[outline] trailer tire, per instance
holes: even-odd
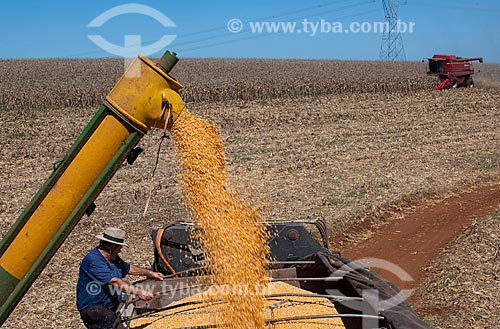
[[[474,88],[474,82],[471,76],[468,76],[465,80],[465,82],[464,83],[467,88]]]

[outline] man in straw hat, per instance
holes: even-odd
[[[123,279],[127,274],[134,275],[143,275],[150,279],[163,280],[163,275],[158,272],[153,272],[124,261],[118,256],[123,246],[128,246],[125,242],[125,232],[118,228],[110,227],[105,229],[104,233],[95,236],[100,240],[98,247],[94,248],[84,257],[80,266],[77,288],[77,306],[84,324],[88,328],[112,328],[114,322],[116,317],[116,311],[118,306],[122,300],[122,293],[132,294],[142,300],[149,300],[153,298],[153,294],[149,292],[132,285]]]

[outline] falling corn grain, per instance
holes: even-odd
[[[263,328],[265,323],[264,318],[264,300],[260,289],[265,282],[265,269],[267,249],[264,228],[259,219],[259,213],[229,189],[222,140],[219,129],[214,123],[196,116],[185,110],[178,119],[172,130],[177,155],[182,165],[182,184],[187,204],[200,224],[201,230],[199,238],[210,265],[209,271],[213,279],[212,286],[229,287],[223,291],[216,289],[216,296],[210,296],[222,300],[225,307],[212,314],[212,323],[225,323],[234,328]]]
[[[182,168],[180,175],[186,203],[201,227],[197,237],[201,243],[209,266],[207,273],[211,279],[209,283],[210,289],[202,293],[180,301],[185,303],[191,300],[199,302],[194,305],[178,308],[174,311],[158,313],[154,315],[133,321],[131,328],[181,328],[197,326],[220,326],[228,328],[249,328],[253,329],[269,327],[282,328],[344,328],[340,319],[325,319],[285,321],[276,320],[299,314],[302,316],[328,314],[338,314],[333,305],[327,300],[304,297],[293,297],[269,299],[264,298],[271,293],[285,293],[300,290],[301,294],[307,292],[284,283],[268,283],[266,276],[266,257],[268,253],[265,230],[257,210],[248,205],[241,197],[230,190],[228,183],[222,139],[219,128],[212,122],[200,118],[185,110],[179,117],[172,129],[176,152]]]

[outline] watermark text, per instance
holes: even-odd
[[[316,20],[312,20],[305,18],[300,21],[256,21],[244,22],[236,18],[234,18],[228,21],[227,26],[228,31],[234,33],[238,33],[246,30],[255,34],[273,34],[277,33],[288,34],[303,34],[312,37],[322,34],[373,33],[377,34],[384,33],[414,33],[416,22],[405,22],[401,20],[397,20],[393,25],[388,22],[352,22],[348,24],[338,21],[331,21],[324,19]]]

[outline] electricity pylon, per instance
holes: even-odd
[[[398,28],[399,26],[399,22],[397,13],[399,6],[399,0],[382,0],[385,16],[385,25],[380,52],[380,59],[383,60],[389,61],[406,60],[405,55],[402,36]]]

